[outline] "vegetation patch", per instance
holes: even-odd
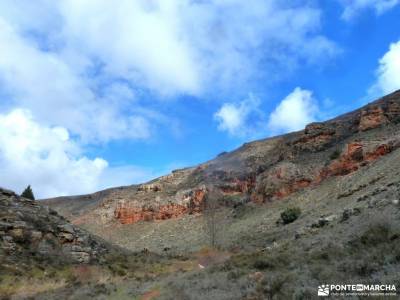
[[[283,223],[284,224],[288,224],[293,222],[298,219],[298,218],[301,214],[301,209],[297,207],[296,207],[287,208],[287,209],[281,213],[281,219]]]

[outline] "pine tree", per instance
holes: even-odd
[[[32,200],[36,200],[35,199],[32,189],[30,185],[28,185],[28,186],[23,192],[21,195],[21,196]]]

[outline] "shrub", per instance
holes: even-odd
[[[293,208],[288,208],[284,211],[281,214],[281,219],[283,223],[284,224],[288,224],[293,222],[300,216],[301,212],[300,208],[296,207],[291,207]]]
[[[271,263],[267,261],[263,260],[256,260],[254,263],[253,267],[259,270],[272,269],[274,268],[274,265]]]
[[[225,151],[222,152],[217,155],[217,157],[220,157],[228,153]]]
[[[339,158],[340,154],[340,152],[337,148],[335,151],[330,154],[330,159],[333,160]]]
[[[378,223],[370,225],[370,227],[361,235],[360,240],[362,244],[366,245],[375,246],[375,245],[387,242],[390,240],[390,236],[391,228],[389,223],[381,222],[382,223]]]

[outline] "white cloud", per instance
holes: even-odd
[[[149,138],[158,122],[135,112],[147,106],[139,100],[121,103],[102,96],[101,89],[117,80],[125,83],[126,89],[154,91],[158,95],[190,94],[195,95],[222,90],[240,90],[252,78],[259,78],[261,72],[271,81],[297,66],[299,61],[318,61],[336,52],[336,46],[319,33],[321,14],[320,9],[303,4],[289,5],[280,1],[253,0],[244,2],[240,0],[219,1],[131,0],[112,1],[104,0],[63,0],[59,1],[39,0],[34,4],[27,0],[3,0],[0,4],[0,82],[11,97],[12,105],[29,109],[40,120],[48,125],[59,125],[89,141],[106,141],[124,138]],[[261,60],[263,64],[263,72],[259,67]]]
[[[303,129],[305,125],[314,121],[317,119],[318,107],[317,103],[314,99],[311,91],[301,89],[298,87],[284,99],[280,103],[270,115],[268,125],[271,134],[278,134]]]
[[[370,90],[370,94],[373,96],[379,96],[390,93],[400,88],[400,40],[396,43],[391,44],[389,49],[379,61],[379,67],[377,71],[377,80]]]
[[[218,129],[222,131],[227,131],[230,135],[235,136],[242,136],[251,134],[257,129],[253,128],[258,124],[254,124],[254,120],[257,120],[263,116],[260,110],[259,111],[260,100],[251,94],[250,94],[248,98],[244,100],[239,103],[227,103],[223,104],[219,110],[214,114],[214,118],[218,123]],[[250,120],[253,121],[251,125]]]
[[[116,76],[120,76],[137,82],[141,85],[156,89],[161,92],[180,91],[195,93],[199,90],[196,66],[189,46],[182,35],[181,6],[177,1],[138,1],[122,0],[117,3],[105,0],[90,1],[72,0],[62,1],[60,9],[65,21],[63,32],[66,38],[76,50],[84,51],[88,55],[102,61],[108,72]]]
[[[135,1],[122,0],[117,3],[104,0],[67,0],[61,2],[60,10],[65,22],[63,29],[63,35],[75,49],[101,61],[109,73],[127,78],[138,84],[165,94],[176,93],[185,93],[197,95],[212,85],[231,87],[253,75],[260,60],[283,64],[295,64],[299,58],[310,59],[321,54],[333,53],[335,48],[334,44],[319,34],[320,24],[320,10],[304,5],[288,6],[279,1],[269,1],[253,0],[244,2],[240,0],[219,1],[215,0],[208,1],[144,0]]]
[[[400,0],[341,0],[341,2],[344,6],[344,10],[342,14],[342,18],[346,20],[350,20],[357,16],[361,11],[368,9],[373,9],[379,15],[393,8],[400,3]]]
[[[67,130],[62,127],[47,127],[39,125],[33,118],[29,110],[15,109],[7,114],[0,114],[0,163],[1,167],[0,174],[0,182],[1,186],[13,189],[18,192],[23,190],[27,185],[31,184],[37,197],[48,197],[93,192],[99,189],[115,185],[130,184],[150,178],[153,174],[137,167],[127,166],[120,168],[109,167],[108,162],[101,158],[90,159],[82,154],[79,145],[71,139]]]
[[[299,62],[313,63],[335,54],[337,50],[335,44],[321,34],[321,11],[306,0],[290,4],[286,1],[240,0],[181,1],[171,0],[122,0],[118,1],[100,0],[36,0],[2,0],[0,5],[0,91],[2,98],[0,113],[4,121],[13,115],[8,112],[19,107],[28,125],[36,129],[42,142],[38,143],[36,138],[27,140],[26,152],[16,153],[6,144],[0,146],[2,153],[1,164],[8,167],[2,170],[2,184],[19,189],[28,182],[40,188],[42,195],[64,194],[83,192],[102,185],[106,178],[127,178],[126,168],[111,169],[105,165],[103,160],[93,160],[83,156],[83,145],[103,143],[121,139],[147,139],[152,137],[161,126],[180,127],[171,118],[158,111],[155,99],[185,94],[197,96],[217,95],[221,92],[242,91],[253,79],[271,82],[297,67]],[[252,101],[247,109],[240,104],[228,104],[220,110],[220,128],[234,134],[247,134],[260,124],[247,125],[250,116],[257,114],[257,103]],[[21,140],[22,133],[10,135],[10,129],[0,133],[3,138]],[[239,110],[243,115],[234,117],[235,110]],[[131,170],[133,174],[142,174],[142,170]],[[26,159],[20,162],[15,158],[19,155]],[[31,164],[25,157],[29,153]],[[45,152],[53,155],[43,157]]]
[[[56,124],[64,127],[86,140],[95,141],[106,141],[123,137],[130,138],[147,138],[150,134],[150,126],[147,120],[140,116],[133,114],[126,114],[124,110],[128,103],[115,103],[124,99],[119,91],[120,87],[111,86],[104,97],[97,97],[91,89],[85,83],[85,79],[80,78],[78,74],[56,54],[49,52],[41,51],[38,46],[17,34],[14,29],[0,18],[0,44],[4,45],[0,51],[0,80],[8,92],[12,94],[14,103],[19,106],[31,110],[39,120],[52,125]]]

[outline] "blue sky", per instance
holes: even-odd
[[[271,1],[209,0],[205,1],[175,0],[121,0],[116,3],[106,0],[66,0],[56,1],[0,0],[0,166],[0,185],[20,192],[29,183],[39,197],[87,193],[108,187],[142,182],[181,167],[193,165],[211,159],[221,152],[235,149],[245,142],[304,128],[307,123],[327,119],[360,106],[373,99],[400,88],[400,0],[315,0]]]

